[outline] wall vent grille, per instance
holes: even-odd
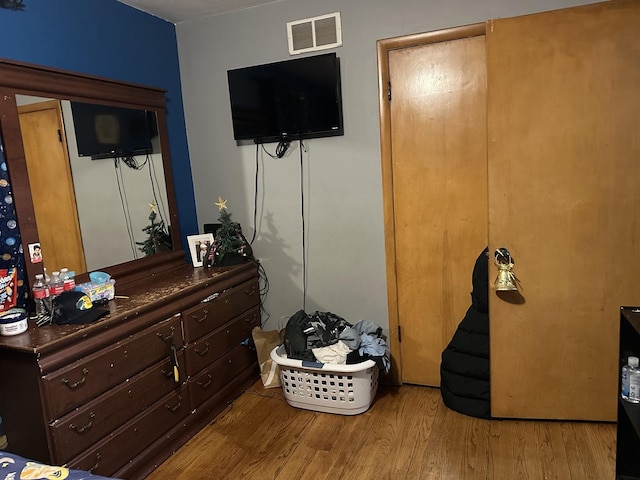
[[[342,40],[340,12],[289,22],[287,24],[287,30],[289,50],[290,55],[322,50],[337,47],[342,45]]]

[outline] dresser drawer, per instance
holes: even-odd
[[[127,337],[107,348],[45,376],[42,380],[44,395],[47,400],[45,407],[49,422],[85,403],[170,354],[168,342],[171,338],[177,350],[183,347],[180,316],[176,315],[134,335]]]
[[[180,368],[180,384],[175,383],[171,361],[167,359],[152,366],[99,397],[50,424],[49,428],[52,442],[53,463],[63,464],[126,422],[149,406],[181,385],[185,377],[184,352],[178,351],[178,361]]]
[[[239,345],[233,350],[193,378],[189,379],[187,383],[191,405],[192,408],[196,408],[230,382],[241,372],[252,364],[257,364],[257,356],[255,350],[244,345]]]
[[[122,426],[103,441],[88,450],[68,463],[69,468],[88,470],[97,475],[110,476],[144,450],[155,441],[188,416],[190,410],[187,399],[186,387],[182,386],[176,391],[169,394],[140,414],[130,422]]]
[[[251,332],[254,326],[260,326],[260,312],[259,307],[254,307],[252,310],[224,325],[220,328],[201,338],[194,343],[187,345],[185,349],[186,371],[189,377],[193,376],[202,369],[209,365],[229,351],[239,345],[244,340],[251,337]]]
[[[185,342],[189,343],[221,326],[231,319],[259,304],[259,289],[257,280],[252,280],[222,292],[216,298],[183,311],[183,321],[185,336]]]

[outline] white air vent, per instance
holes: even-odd
[[[325,15],[289,22],[287,24],[288,42],[290,55],[333,48],[342,45],[340,13],[333,13]]]

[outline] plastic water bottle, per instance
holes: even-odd
[[[49,296],[49,291],[48,287],[44,282],[44,278],[43,274],[37,274],[35,277],[35,282],[32,288],[33,295],[35,306],[35,315],[36,319],[40,319],[46,317],[48,313],[45,303]]]
[[[49,288],[51,300],[61,294],[64,290],[64,286],[62,280],[60,276],[60,272],[54,271],[51,276],[51,279],[49,284]]]
[[[69,272],[67,268],[62,268],[60,271],[60,276],[61,280],[63,283],[63,290],[65,291],[74,290],[75,288],[75,280],[73,275]]]
[[[623,366],[621,380],[621,395],[624,400],[633,403],[640,403],[640,370],[638,369],[639,363],[638,357],[633,356],[629,356],[626,365]]]

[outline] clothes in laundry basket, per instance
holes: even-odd
[[[323,347],[312,348],[313,353],[318,362],[334,364],[346,364],[347,356],[352,350],[342,341],[338,341],[337,343]]]
[[[330,312],[315,312],[307,315],[302,309],[291,316],[285,328],[284,345],[289,358],[306,361],[314,361],[322,363],[353,364],[369,359],[374,360],[382,372],[386,373],[390,372],[390,351],[386,339],[383,335],[381,327],[374,322],[367,320],[362,320],[353,325],[340,316]]]
[[[369,321],[363,320],[354,325],[354,329],[360,334],[360,344],[358,351],[361,360],[370,358],[377,362],[379,369],[387,374],[390,370],[390,352],[388,344],[382,335],[382,329],[376,324]],[[354,361],[353,363],[358,363]]]
[[[300,310],[290,317],[286,325],[285,330],[284,345],[289,358],[306,361],[316,361],[312,351],[308,347],[307,342],[307,338],[313,330],[309,323],[307,314],[304,310]]]

